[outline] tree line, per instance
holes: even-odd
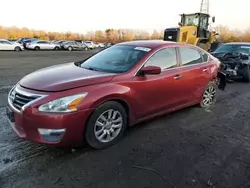
[[[112,29],[112,28],[104,30],[90,31],[85,34],[76,33],[70,32],[48,32],[41,30],[36,30],[25,28],[10,27],[6,27],[0,26],[0,38],[9,39],[17,39],[23,37],[33,37],[45,40],[89,40],[97,42],[112,42],[114,43],[139,39],[163,39],[164,31],[160,31],[154,30],[152,34],[144,30],[124,29]],[[220,36],[222,42],[250,42],[250,28],[244,31],[234,30],[228,28],[224,26],[218,26],[214,29],[219,32]]]

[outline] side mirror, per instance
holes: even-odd
[[[179,22],[178,25],[181,26],[182,26],[182,22]]]
[[[215,23],[215,17],[212,17],[212,22]]]
[[[144,67],[140,70],[145,74],[160,74],[161,72],[161,68],[156,66],[150,66],[146,67]]]

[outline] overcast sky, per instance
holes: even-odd
[[[144,29],[150,31],[154,29],[161,30],[165,28],[177,25],[180,19],[179,14],[184,13],[198,12],[200,7],[201,0],[38,0],[0,0],[1,9],[0,14],[0,25],[7,26],[27,27],[34,29],[40,29],[54,31],[61,31],[84,32],[92,30],[111,28],[123,28]],[[210,14],[216,17],[216,24],[220,24],[230,26],[231,28],[244,29],[248,28],[250,25],[250,0],[239,0],[235,1],[231,0],[210,0]]]

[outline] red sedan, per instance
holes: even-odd
[[[40,143],[66,147],[81,145],[85,141],[92,147],[96,149],[103,149],[114,144],[123,137],[127,127],[160,115],[186,107],[198,104],[202,107],[207,107],[215,103],[217,87],[216,80],[220,63],[217,59],[201,49],[194,46],[162,41],[134,41],[121,43],[104,50],[82,61],[58,65],[39,70],[24,77],[10,92],[8,98],[7,114],[11,125],[14,130],[21,138]]]

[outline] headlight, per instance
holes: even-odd
[[[77,107],[81,102],[87,95],[87,93],[81,93],[83,94],[74,95],[61,98],[51,101],[40,106],[39,109],[40,112],[50,112],[59,113],[72,112],[77,111]]]

